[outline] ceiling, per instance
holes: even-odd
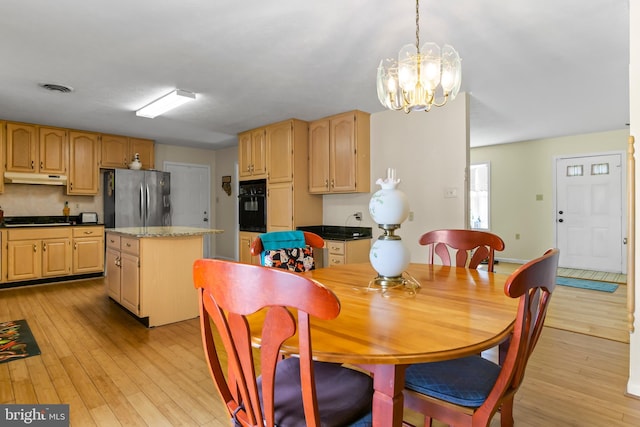
[[[290,0],[93,0],[27,0],[4,2],[0,16],[0,119],[5,119],[155,139],[159,143],[218,149],[235,144],[238,132],[293,117],[309,121],[355,108],[373,113],[384,110],[377,100],[375,78],[380,59],[395,56],[402,45],[415,42],[415,3],[411,0],[334,0],[312,1]],[[422,0],[420,7],[420,40],[453,45],[462,57],[463,73],[462,91],[470,93],[470,135],[472,147],[486,145],[584,133],[624,129],[629,120],[629,0]],[[196,92],[198,99],[154,120],[135,116],[134,111],[175,88]],[[75,89],[69,94],[44,90],[39,83],[63,84]]]

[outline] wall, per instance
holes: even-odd
[[[635,260],[628,262],[635,270],[635,275],[629,278],[628,287],[629,307],[634,308],[634,332],[630,334],[630,349],[629,380],[627,386],[627,392],[640,398],[640,336],[639,332],[640,324],[640,291],[637,285],[640,281],[640,268],[636,268],[640,262],[640,251],[637,246],[640,241],[640,228],[638,224],[640,220],[640,209],[638,208],[640,199],[640,168],[638,164],[640,136],[640,17],[640,5],[635,1],[629,1],[630,15],[630,65],[629,69],[630,85],[630,135],[635,136],[635,157],[636,161],[635,192],[636,207],[635,212]]]
[[[62,211],[65,201],[69,201],[70,215],[76,215],[81,212],[99,212],[99,221],[102,221],[103,204],[101,191],[99,196],[70,196],[65,194],[66,186],[33,185],[23,184],[5,184],[3,194],[0,194],[0,206],[3,210],[5,216],[63,216]]]
[[[427,113],[417,112],[406,114],[394,110],[371,114],[371,193],[363,194],[325,195],[323,201],[324,206],[323,221],[325,225],[372,226],[374,238],[382,233],[372,221],[368,212],[368,206],[371,195],[381,187],[375,185],[376,178],[385,177],[387,168],[394,168],[401,182],[398,188],[408,196],[410,208],[414,213],[414,220],[405,222],[396,234],[400,235],[411,254],[412,262],[426,262],[427,250],[418,244],[419,237],[428,230],[439,228],[464,228],[466,213],[466,189],[465,172],[468,165],[468,97],[461,93],[455,101]],[[458,195],[454,198],[444,198],[445,188],[455,188]],[[357,222],[353,217],[354,212],[363,212],[363,221]]]
[[[491,231],[501,236],[505,242],[505,250],[499,254],[498,258],[515,262],[524,262],[539,256],[550,247],[555,246],[554,183],[554,158],[563,155],[600,153],[615,151],[626,152],[629,131],[625,129],[616,131],[538,140],[474,148],[470,150],[471,163],[491,162],[491,183],[490,222]],[[544,200],[536,201],[537,194],[542,194]],[[520,234],[520,239],[516,241],[515,234]]]
[[[214,200],[215,206],[215,214],[216,220],[215,227],[224,230],[224,233],[215,235],[216,245],[215,258],[238,260],[238,218],[237,209],[238,201],[237,197],[238,193],[238,178],[237,174],[238,154],[238,148],[236,146],[216,151],[216,172],[213,176],[214,180],[213,185],[217,195]],[[222,188],[222,176],[231,176],[231,184],[232,192],[229,197]]]

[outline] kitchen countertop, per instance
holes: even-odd
[[[208,234],[218,234],[223,233],[223,230],[217,229],[211,229],[194,227],[176,226],[157,226],[155,227],[131,227],[109,228],[105,229],[106,232],[141,238],[142,237],[175,237],[194,236]]]
[[[298,230],[312,232],[326,240],[349,241],[353,240],[370,239],[372,238],[372,227],[352,227],[342,226],[320,225],[316,226],[301,226],[297,227]]]

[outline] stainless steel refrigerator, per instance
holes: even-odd
[[[104,203],[104,222],[106,228],[162,226],[171,226],[170,181],[170,173],[161,171],[116,169],[104,171],[103,199]]]

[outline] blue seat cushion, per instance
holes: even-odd
[[[366,417],[371,412],[373,391],[373,381],[371,377],[361,372],[343,367],[339,364],[320,362],[314,362],[314,371],[319,412],[322,427],[329,427],[345,426],[357,422],[359,426],[366,426],[370,419]],[[279,427],[306,427],[302,398],[299,359],[295,357],[290,357],[280,361],[276,368],[274,409],[275,415],[275,424]],[[258,378],[258,388],[261,395],[261,378]]]
[[[407,368],[405,375],[405,388],[429,396],[458,405],[473,408],[481,406],[486,399],[496,381],[501,370],[500,366],[479,356],[471,356],[463,358],[439,362],[416,364]]]

